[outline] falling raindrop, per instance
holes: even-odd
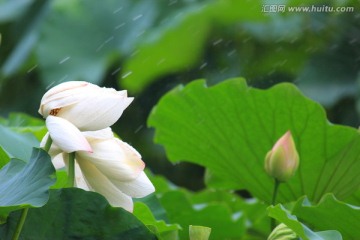
[[[127,74],[122,75],[122,79],[124,79],[133,73],[131,72],[133,71],[130,71],[126,73]]]
[[[138,32],[140,33],[137,33],[136,37],[139,37],[145,33],[145,30],[142,31]]]
[[[136,16],[131,20],[135,21],[139,19],[144,15],[140,14]]]
[[[58,82],[64,82],[68,77],[68,75],[65,75],[65,76],[61,78]]]
[[[177,3],[177,0],[170,0],[168,6],[170,6]]]
[[[291,44],[295,43],[298,39],[297,35],[296,37],[293,37],[290,41]]]
[[[105,42],[105,44],[108,43],[114,39],[114,36],[112,36],[108,38]]]
[[[226,40],[225,46],[230,46],[228,45],[232,44],[233,41],[232,40],[228,40],[227,42]]]
[[[267,75],[270,76],[274,74],[275,73],[275,69],[274,69],[270,71],[269,71]]]
[[[98,48],[97,47],[96,52],[98,52],[108,43],[114,39],[114,36],[112,36],[110,37],[104,41],[104,42],[100,44]]]
[[[55,81],[52,82],[48,85],[47,85],[45,89],[47,90],[51,88],[55,83]]]
[[[283,50],[283,48],[282,47],[278,47],[274,50],[277,52],[282,52]]]
[[[242,40],[244,41],[241,42],[246,43],[252,39],[251,37],[248,37]]]
[[[114,10],[113,14],[115,14],[122,10],[124,8],[122,7],[117,8],[119,9]]]
[[[100,44],[100,45],[96,50],[96,52],[98,52],[104,47],[104,43]]]
[[[275,43],[279,43],[284,41],[284,37],[280,37],[276,39],[275,42]]]
[[[174,16],[175,20],[177,18],[179,18],[184,15],[184,12],[179,12]]]
[[[331,45],[330,49],[333,50],[337,49],[338,48],[338,44],[334,44],[332,45]]]
[[[29,73],[35,69],[38,65],[37,64],[35,65],[28,70],[27,73]]]
[[[229,52],[228,52],[227,56],[229,56],[229,57],[235,54],[237,50],[235,49],[233,50]]]
[[[358,40],[359,39],[355,39],[355,38],[351,40],[350,39],[349,44],[351,44],[351,45],[356,43]]]
[[[284,59],[284,60],[278,63],[278,66],[284,66],[288,61],[288,59]]]
[[[220,39],[217,40],[213,42],[213,46],[214,46],[222,42],[224,40],[220,38]]]
[[[130,56],[133,57],[139,53],[139,50],[135,50],[135,52],[134,50]]]
[[[312,51],[312,47],[309,47],[305,49],[305,53],[306,52],[308,53]]]
[[[204,62],[199,68],[200,70],[206,67],[207,66],[207,62]]]
[[[165,62],[165,60],[167,59],[163,58],[162,59],[158,61],[157,65],[160,65]]]
[[[121,67],[120,67],[116,69],[111,73],[111,75],[115,75],[117,73],[121,70]]]
[[[140,125],[134,132],[135,134],[139,132],[144,126],[145,125]]]
[[[226,67],[222,69],[221,68],[220,73],[223,73],[229,70],[229,67]]]
[[[64,58],[60,61],[59,60],[59,64],[63,64],[65,62],[70,59],[70,56],[68,56]]]
[[[122,27],[126,25],[126,23],[122,23],[120,24],[115,27],[116,30],[121,28]]]

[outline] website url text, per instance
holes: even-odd
[[[354,12],[354,7],[349,6],[347,7],[334,7],[325,5],[319,6],[315,5],[307,6],[300,6],[292,7],[284,5],[281,5],[273,4],[271,5],[263,5],[262,8],[262,12],[267,13],[291,12],[310,12],[308,13],[317,12],[341,12],[339,13],[348,12]]]

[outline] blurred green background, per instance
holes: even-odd
[[[130,96],[134,96],[135,100],[112,129],[123,139],[138,149],[147,165],[153,172],[164,175],[176,184],[195,190],[203,188],[203,168],[187,163],[182,163],[174,166],[167,160],[162,147],[153,143],[153,130],[148,128],[146,121],[151,110],[163,94],[179,84],[185,84],[193,80],[205,78],[209,86],[232,77],[245,77],[249,85],[258,88],[267,88],[279,82],[294,82],[304,94],[323,105],[331,122],[356,127],[360,126],[360,5],[358,0],[325,1],[311,0],[300,1],[220,0],[109,0],[102,1],[88,0],[73,1],[69,0],[0,0],[0,116],[7,117],[10,112],[24,112],[33,116],[40,117],[37,111],[42,96],[49,88],[65,81],[80,80],[118,89],[127,89]],[[352,12],[290,12],[287,7],[309,6],[354,7]],[[268,12],[268,6],[286,6],[285,11]]]

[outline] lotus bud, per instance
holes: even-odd
[[[290,131],[287,131],[275,144],[271,150],[267,154],[265,158],[265,169],[268,174],[280,182],[285,182],[289,180],[295,173],[298,167],[299,163],[299,156],[292,136]]]

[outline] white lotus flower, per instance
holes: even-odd
[[[101,130],[114,124],[119,119],[123,112],[134,99],[127,97],[127,91],[117,91],[111,88],[102,88],[96,85],[87,82],[79,81],[70,81],[55,86],[45,93],[41,101],[39,112],[45,119],[50,115],[60,117],[68,120],[69,121],[82,131],[90,131]]]
[[[78,151],[84,151],[93,152],[90,145],[83,134],[71,123],[65,119],[53,116],[48,116],[46,120],[46,125],[50,135],[55,145],[59,146],[60,149],[67,153]]]
[[[97,192],[103,195],[109,202],[112,206],[122,207],[128,211],[132,211],[133,207],[132,197],[137,198],[143,197],[155,191],[154,187],[143,171],[145,166],[140,155],[136,150],[126,143],[114,137],[110,128],[92,132],[77,132],[73,138],[67,137],[63,134],[74,130],[67,124],[62,123],[66,120],[57,117],[49,116],[46,122],[49,132],[42,140],[41,146],[44,146],[50,133],[53,143],[49,152],[53,160],[54,165],[57,169],[68,165],[68,150],[62,149],[72,145],[72,150],[76,151],[75,156],[75,186],[83,189]],[[80,141],[79,133],[91,147],[91,152],[83,146],[88,146],[84,142]],[[59,125],[64,129],[62,132],[55,130]]]

